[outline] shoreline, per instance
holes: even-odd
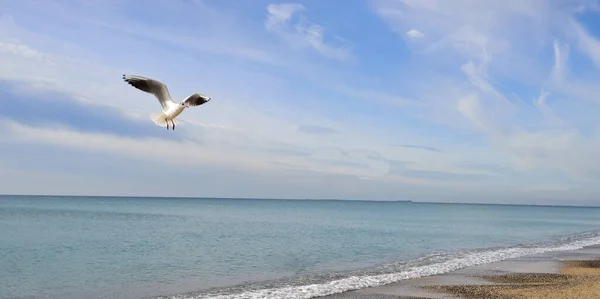
[[[326,283],[271,286],[267,288],[246,289],[241,293],[234,292],[220,293],[208,293],[203,291],[157,296],[152,298],[219,298],[224,299],[249,298],[306,298],[343,299],[436,299],[440,298],[453,299],[465,298],[470,299],[508,299],[513,297],[499,297],[495,295],[470,297],[452,295],[462,291],[465,295],[486,287],[496,287],[502,283],[498,281],[498,276],[507,275],[504,280],[517,278],[523,281],[540,279],[544,278],[551,279],[559,274],[561,270],[561,263],[567,261],[600,260],[600,244],[595,240],[587,245],[574,245],[578,242],[586,242],[581,239],[572,243],[564,244],[558,248],[524,247],[530,249],[545,249],[546,251],[533,250],[526,255],[517,255],[510,248],[502,253],[515,256],[498,259],[486,255],[486,251],[449,260],[439,263],[424,265],[417,265],[402,272],[382,275],[400,275],[406,277],[402,280],[389,277],[362,277],[352,276]],[[346,291],[336,292],[331,290],[352,282],[354,287]],[[392,279],[396,282],[381,284],[372,280]],[[476,263],[462,267],[454,267],[468,260]],[[454,268],[446,272],[438,272],[440,266]],[[482,262],[490,258],[497,261]],[[439,274],[426,274],[431,271]],[[567,298],[573,297],[562,297],[556,299]]]
[[[321,297],[325,299],[462,299],[488,299],[530,298],[534,299],[549,298],[561,299],[566,298],[600,298],[600,245],[594,245],[575,250],[549,252],[469,267],[447,273],[411,279],[385,285],[357,290]]]
[[[519,247],[475,252],[433,264],[415,265],[401,272],[363,277],[354,275],[325,283],[299,284],[272,285],[266,288],[247,288],[241,293],[229,291],[225,293],[200,291],[152,296],[153,299],[182,298],[219,298],[224,299],[247,298],[302,298],[343,299],[457,299],[508,299],[514,297],[490,297],[462,297],[451,294],[461,291],[468,293],[486,286],[497,287],[500,283],[493,279],[500,275],[509,275],[505,280],[517,275],[522,280],[533,279],[550,278],[559,274],[561,270],[561,263],[567,261],[600,260],[600,244],[597,236],[591,239],[586,238],[550,247]],[[353,284],[350,290],[335,292],[336,288],[346,288],[349,284]],[[381,280],[395,281],[381,285]],[[499,259],[498,253],[506,256]],[[460,266],[464,262],[472,265]],[[530,252],[523,254],[523,250]],[[582,242],[588,244],[576,244]],[[485,261],[489,259],[496,261]],[[562,297],[557,299],[573,297]]]

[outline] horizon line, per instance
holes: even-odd
[[[435,201],[401,200],[361,199],[318,198],[283,198],[239,197],[220,197],[198,196],[154,196],[132,195],[72,195],[50,194],[0,194],[0,197],[7,197],[11,196],[20,197],[79,197],[106,198],[138,198],[161,199],[214,199],[237,200],[271,200],[294,201],[338,201],[361,202],[411,203],[434,204],[450,204],[473,205],[494,205],[517,206],[555,207],[589,207],[600,208],[600,202],[593,200],[589,200],[590,205],[580,204],[568,204],[530,203],[474,202],[452,201]],[[584,202],[586,200],[578,200]]]

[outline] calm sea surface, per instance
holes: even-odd
[[[305,298],[386,283],[408,278],[441,273],[472,265],[554,250],[573,249],[600,243],[600,209],[580,207],[551,207],[385,202],[264,200],[256,199],[213,199],[5,196],[0,198],[0,298],[134,298],[163,296],[170,298],[263,298],[268,294],[274,298]]]

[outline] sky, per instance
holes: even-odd
[[[393,0],[301,1],[149,0],[142,6],[135,0],[0,0],[0,194],[25,194],[292,198],[524,203],[549,203],[600,202],[600,53],[600,2],[588,0]],[[149,117],[162,109],[155,97],[134,88],[122,81],[122,74],[146,76],[166,83],[175,102],[197,92],[213,98],[208,104],[184,110],[175,131],[156,126]]]

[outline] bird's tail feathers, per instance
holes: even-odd
[[[150,116],[151,120],[157,125],[162,127],[166,127],[167,123],[166,120],[166,116],[161,112],[157,113],[152,113]]]
[[[151,120],[157,125],[162,127],[166,127],[167,123],[166,116],[164,113],[160,112],[156,113],[152,113],[150,116]],[[176,125],[178,124],[178,120],[175,118],[171,120],[169,120],[168,124],[171,125],[174,123]]]

